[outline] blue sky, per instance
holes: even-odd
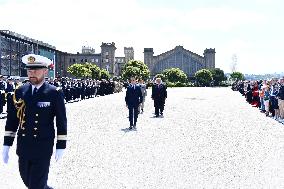
[[[55,46],[60,50],[70,52],[80,51],[82,45],[93,46],[99,54],[101,42],[115,42],[117,47],[116,56],[123,56],[123,47],[134,46],[135,54],[135,59],[143,60],[143,48],[152,47],[156,55],[172,49],[179,44],[189,50],[202,55],[205,48],[216,48],[216,66],[227,72],[231,72],[232,56],[237,55],[237,70],[246,73],[271,73],[284,71],[284,65],[282,55],[284,40],[284,26],[283,22],[284,14],[282,10],[284,3],[279,0],[241,0],[235,1],[229,0],[209,1],[175,0],[171,1],[159,0],[154,1],[146,0],[106,0],[102,1],[92,0],[51,0],[47,1],[25,0],[0,0],[0,28],[10,30],[48,43]]]

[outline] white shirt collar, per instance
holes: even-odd
[[[32,90],[33,92],[35,87],[36,87],[38,91],[39,89],[44,83],[43,81],[41,84],[36,85],[32,85]]]

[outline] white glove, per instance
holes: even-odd
[[[62,158],[64,151],[64,149],[56,149],[55,158],[56,162]]]
[[[2,155],[3,161],[6,165],[8,163],[9,157],[9,152],[10,146],[8,146],[4,145],[3,148]]]

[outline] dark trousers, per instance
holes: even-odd
[[[156,115],[158,116],[159,114],[163,114],[165,101],[166,100],[156,99],[154,100],[155,114]]]
[[[10,112],[14,105],[13,102],[13,98],[12,100],[13,96],[11,94],[7,94],[7,112]]]
[[[48,176],[50,163],[50,158],[44,159],[37,159],[33,160],[22,158],[24,157],[19,157],[19,169],[21,177],[24,183],[27,187],[29,189],[45,189],[49,188],[47,185]]]
[[[0,114],[3,112],[4,100],[2,97],[1,93],[0,95]]]
[[[157,115],[162,114],[163,114],[164,108],[165,107],[159,107],[161,108],[155,107],[155,115],[159,116]]]
[[[135,106],[128,106],[129,112],[129,118],[130,126],[136,125],[137,120],[138,116],[138,105],[137,107]]]

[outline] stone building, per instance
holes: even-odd
[[[125,61],[126,64],[129,60],[133,60],[134,58],[134,51],[133,47],[124,47]]]
[[[125,56],[123,57],[116,57],[115,54],[116,49],[115,44],[114,42],[110,43],[102,43],[100,47],[101,47],[101,53],[95,53],[95,49],[94,49],[90,47],[86,48],[84,45],[82,48],[82,53],[73,54],[67,53],[66,56],[63,68],[61,70],[63,76],[72,76],[67,73],[68,72],[63,71],[65,70],[71,65],[77,63],[84,63],[86,62],[91,63],[96,65],[102,69],[106,69],[113,76],[117,76],[121,74],[121,70],[124,65],[127,61],[127,60],[134,59],[134,52],[133,47],[125,47],[124,50]]]
[[[82,54],[95,54],[95,49],[91,48],[93,47],[86,46],[82,46]]]
[[[175,48],[171,50],[156,56],[154,56],[154,53],[153,48],[144,48],[144,63],[148,66],[152,76],[154,76],[159,73],[160,73],[164,70],[170,68],[179,68],[182,70],[190,77],[194,75],[196,71],[206,68],[207,69],[215,68],[215,49],[205,49],[204,52],[203,56],[201,56],[197,54],[183,48],[183,46],[176,46]]]
[[[116,69],[115,67],[116,73],[117,77],[118,76],[122,74],[122,72],[121,72],[124,65],[125,64],[127,63],[126,59],[126,55],[125,57],[115,57],[115,63]]]
[[[101,53],[95,53],[95,49],[91,47],[87,46],[82,46],[82,52],[74,54],[74,53],[63,52],[58,50],[53,46],[38,40],[33,39],[11,31],[7,30],[0,30],[0,74],[7,76],[19,76],[23,77],[27,76],[25,65],[21,61],[21,57],[27,54],[32,53],[44,56],[52,60],[54,64],[54,68],[49,70],[49,77],[59,77],[71,76],[67,71],[68,66],[77,63],[83,63],[87,62],[90,63],[95,64],[102,69],[106,69],[113,76],[118,76],[121,72],[123,65],[128,61],[134,58],[134,52],[133,47],[125,47],[124,50],[125,57],[116,57],[115,54],[116,48],[114,42],[110,43],[102,43],[100,47],[101,47]]]
[[[102,43],[101,48],[101,68],[103,68],[107,70],[112,75],[116,75],[115,64],[115,50],[117,49],[114,42],[110,43]]]

